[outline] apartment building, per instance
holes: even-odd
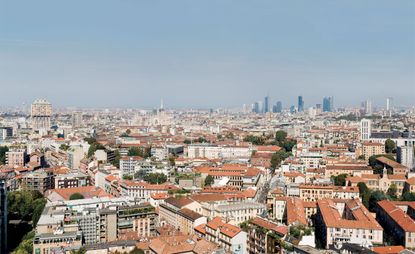
[[[83,173],[78,171],[73,171],[75,172],[71,172],[64,174],[59,174],[55,175],[54,180],[54,185],[56,189],[65,188],[74,188],[79,187],[86,186],[90,185],[90,177],[87,175]]]
[[[327,249],[334,244],[348,242],[358,244],[363,244],[371,246],[373,244],[383,244],[383,229],[371,214],[358,199],[343,200],[331,199],[317,200],[317,211],[316,236]]]
[[[43,194],[44,193],[48,190],[54,188],[54,184],[53,179],[54,176],[52,171],[48,169],[39,169],[41,170],[31,171],[29,172],[21,175],[20,177],[21,181],[20,186],[21,190],[38,191]]]
[[[165,200],[164,203],[159,205],[159,214],[161,223],[165,222],[170,225],[179,230],[187,234],[190,234],[194,232],[194,228],[198,226],[207,222],[207,218],[199,213],[201,210],[200,204],[188,198],[178,198],[170,197]]]
[[[123,198],[94,198],[78,200],[51,202],[47,204],[41,216],[37,225],[33,245],[34,253],[51,253],[54,249],[62,247],[75,247],[83,245],[88,245],[100,243],[112,242],[116,240],[138,240],[143,238],[155,236],[155,228],[158,224],[158,218],[154,207],[148,204],[138,204],[131,200]]]
[[[280,225],[265,219],[258,217],[252,219],[249,223],[248,231],[247,235],[248,239],[247,243],[248,247],[247,253],[252,254],[263,254],[280,253],[281,249],[280,243],[279,239],[284,238],[288,233],[288,227],[284,225]]]
[[[120,178],[121,178],[125,175],[133,176],[134,175],[136,166],[140,163],[144,161],[145,160],[141,157],[137,156],[122,156],[120,160]]]
[[[385,154],[385,147],[384,143],[370,142],[363,142],[360,149],[360,155],[363,155],[366,160],[367,160],[372,156],[374,155]]]
[[[215,243],[222,247],[226,251],[233,253],[243,254],[247,253],[247,233],[240,228],[234,225],[224,222],[221,217],[216,217],[211,220],[205,225],[205,236],[207,240]]]
[[[399,244],[411,249],[415,248],[415,202],[396,202],[385,200],[378,202],[378,207],[376,212],[377,219],[391,237]]]
[[[187,147],[187,158],[197,158],[220,159],[238,159],[242,158],[249,159],[251,156],[253,150],[251,146],[222,146],[210,144],[192,144]]]
[[[243,201],[241,202],[222,202],[206,205],[203,206],[203,212],[206,216],[211,218],[216,217],[220,217],[231,223],[229,224],[238,225],[241,223],[256,217],[262,214],[267,210],[265,204],[255,202],[251,201]]]
[[[121,196],[131,197],[145,201],[149,201],[152,194],[161,193],[168,194],[169,191],[178,190],[179,188],[173,185],[168,183],[158,184],[150,184],[146,182],[142,181],[137,181],[123,180],[119,182],[120,192]]]
[[[26,162],[26,157],[27,157],[25,149],[12,149],[7,152],[6,153],[6,165],[10,167],[24,167]]]

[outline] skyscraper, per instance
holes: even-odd
[[[7,210],[7,194],[6,181],[6,177],[0,174],[0,253],[7,253],[7,223],[8,225],[7,215],[8,211]]]
[[[323,112],[333,112],[334,110],[334,97],[332,96],[330,97],[324,97],[323,100]]]
[[[365,108],[365,114],[368,115],[372,115],[372,104],[371,100],[367,100],[364,104]]]
[[[277,102],[273,107],[273,113],[281,113],[282,111],[282,103],[281,101],[277,101]]]
[[[304,103],[303,98],[302,96],[298,96],[298,112],[303,112],[304,110]]]
[[[264,111],[263,109],[264,113],[268,113],[269,111],[269,96],[266,96],[264,99]]]
[[[392,97],[388,97],[386,100],[386,110],[388,111],[392,111],[393,109],[393,99]]]
[[[259,108],[259,103],[257,102],[254,103],[253,111],[258,114],[260,109]]]
[[[38,99],[33,102],[31,106],[31,114],[32,128],[35,130],[48,130],[51,126],[52,105],[47,101],[42,99]]]

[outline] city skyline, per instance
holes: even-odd
[[[169,107],[181,108],[186,107],[209,108],[238,106],[256,101],[268,91],[271,105],[280,100],[285,106],[296,105],[297,95],[303,94],[306,107],[320,103],[324,95],[329,94],[335,97],[337,106],[351,106],[370,99],[374,106],[385,104],[386,97],[393,97],[396,106],[413,106],[415,75],[415,36],[413,20],[414,1],[402,1],[400,5],[386,1],[367,1],[331,2],[317,1],[263,2],[259,3],[179,1],[172,3],[126,1],[122,3],[95,1],[82,2],[83,8],[78,8],[80,1],[58,5],[52,1],[33,2],[27,1],[25,10],[20,8],[21,3],[12,2],[4,3],[0,11],[0,62],[0,88],[8,93],[0,93],[0,99],[3,105],[18,105],[24,102],[29,103],[38,98],[46,98],[56,106],[107,107],[155,107],[162,96]]]

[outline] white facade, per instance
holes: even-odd
[[[368,140],[370,139],[371,131],[371,120],[367,119],[362,119],[360,124],[361,140]]]

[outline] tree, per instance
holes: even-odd
[[[84,196],[81,194],[79,193],[75,193],[71,195],[69,199],[71,200],[75,200],[84,199]]]
[[[388,153],[393,153],[395,151],[396,147],[396,145],[394,141],[390,139],[387,139],[385,142],[385,152]]]
[[[249,142],[253,144],[254,145],[264,145],[265,143],[265,141],[263,137],[256,136],[252,135],[249,135],[244,138],[245,143],[246,142]]]
[[[369,201],[371,194],[371,192],[365,183],[361,182],[360,181],[357,185],[359,189],[360,196],[362,200],[362,202],[367,209],[369,209]]]
[[[13,254],[32,254],[33,252],[33,239],[35,235],[35,230],[28,232],[23,238],[19,244],[16,248],[12,253]]]
[[[410,191],[403,193],[402,197],[401,198],[402,201],[415,201],[415,193],[413,192],[408,192]]]
[[[133,180],[133,177],[130,175],[123,175],[123,177],[121,177],[125,180]]]
[[[376,207],[378,202],[382,200],[386,200],[387,198],[387,197],[384,192],[383,192],[379,190],[376,190],[372,192],[369,199],[369,211],[374,212],[375,212]]]
[[[60,149],[64,151],[66,151],[71,147],[69,145],[65,144],[61,144]]]
[[[141,149],[137,147],[131,147],[128,151],[128,156],[138,156],[142,157],[143,154],[142,149]]]
[[[393,200],[396,200],[397,198],[397,188],[396,184],[392,183],[388,189],[387,191],[387,195]]]
[[[119,150],[115,150],[114,155],[114,160],[112,161],[112,165],[113,165],[118,168],[120,167],[120,162],[121,156]]]
[[[172,155],[170,158],[169,156],[169,162],[170,166],[174,167],[175,165],[175,159]]]
[[[153,184],[161,184],[166,182],[167,180],[167,176],[165,174],[159,173],[151,173],[144,177],[144,179],[145,181],[150,183]]]
[[[210,186],[214,183],[214,179],[213,176],[209,175],[205,178],[204,184],[205,182],[205,186]]]
[[[335,186],[345,186],[346,182],[347,174],[339,174],[341,175],[333,176],[332,179],[333,181]]]
[[[8,150],[10,149],[6,146],[0,146],[0,165],[3,164],[5,164],[6,160],[6,152],[10,151]]]
[[[80,248],[76,250],[72,250],[71,249],[70,254],[84,254],[86,253],[86,249],[83,247]]]
[[[275,137],[275,141],[277,145],[279,145],[286,141],[287,135],[288,134],[284,131],[280,130],[276,132]]]
[[[136,247],[130,252],[128,253],[131,254],[144,254],[144,251],[143,250]]]
[[[36,199],[33,203],[33,208],[32,219],[33,227],[35,228],[39,220],[42,213],[47,202],[46,199],[42,198],[38,198],[40,199]]]
[[[291,153],[287,152],[283,151],[285,150],[280,150],[273,154],[271,158],[271,168],[274,169],[280,166],[281,162],[288,158],[290,155],[291,157]]]

